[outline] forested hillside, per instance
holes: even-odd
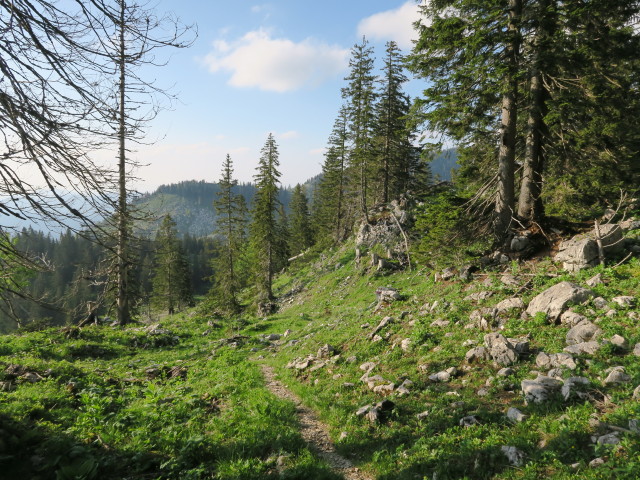
[[[58,234],[0,224],[0,475],[18,479],[349,479],[637,479],[640,466],[640,190],[640,29],[640,2],[619,1],[434,0],[416,3],[415,41],[408,55],[392,40],[378,53],[364,36],[351,49],[320,175],[292,187],[283,187],[278,136],[269,132],[255,161],[252,184],[239,184],[232,154],[219,158],[219,178],[164,186],[137,199],[130,188],[132,144],[145,143],[145,127],[161,108],[157,96],[172,96],[145,79],[159,49],[188,48],[191,28],[149,6],[122,0],[96,0],[88,3],[0,0],[1,58],[0,123],[5,141],[0,148],[0,215],[14,220],[44,222]],[[91,162],[91,152],[107,148],[117,153],[114,169]],[[415,99],[405,92],[410,77],[423,85]],[[26,180],[17,172],[32,166],[36,179]]]

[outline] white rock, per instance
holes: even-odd
[[[579,323],[569,330],[566,335],[566,341],[567,345],[572,345],[580,343],[592,341],[602,334],[602,330],[590,321],[586,320]]]
[[[636,301],[634,297],[630,296],[618,296],[613,298],[612,297],[612,301],[621,307],[629,308],[634,306]]]
[[[560,323],[563,325],[569,325],[567,326],[572,327],[583,321],[588,321],[587,317],[584,316],[570,310],[568,310],[562,314],[560,318]]]
[[[549,288],[538,295],[530,302],[526,312],[532,316],[539,312],[545,313],[550,320],[555,321],[562,313],[566,308],[569,303],[582,303],[593,295],[593,292],[570,282],[565,281],[557,284]]]
[[[623,367],[617,368],[617,367],[611,371],[608,375],[603,382],[604,385],[609,385],[627,383],[631,381],[631,376],[625,373]]]
[[[611,344],[621,349],[625,350],[629,348],[629,341],[620,335],[616,334],[617,335],[612,336],[610,340]]]
[[[568,346],[563,349],[563,351],[572,354],[576,355],[587,354],[592,355],[596,353],[602,346],[596,341],[590,341],[588,342],[583,342]]]

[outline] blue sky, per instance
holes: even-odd
[[[186,180],[218,181],[223,158],[229,153],[234,161],[237,179],[251,182],[261,149],[269,132],[274,134],[279,147],[283,186],[307,180],[321,171],[324,148],[341,102],[340,91],[347,73],[350,48],[366,35],[378,58],[383,57],[385,41],[395,40],[405,52],[409,51],[418,8],[415,0],[322,0],[275,0],[264,3],[241,0],[159,0],[157,10],[174,12],[186,24],[197,23],[199,36],[191,48],[172,52],[168,65],[149,72],[159,86],[173,86],[172,91],[180,97],[171,110],[162,112],[149,128],[149,138],[158,140],[152,146],[139,146],[131,156],[144,165],[136,174],[142,181],[135,186],[141,191],[153,191],[158,185]],[[416,94],[421,86],[415,82],[406,88],[409,93]]]

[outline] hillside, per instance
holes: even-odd
[[[276,279],[279,312],[267,317],[217,318],[199,310],[121,329],[104,326],[47,330],[4,337],[0,350],[2,366],[0,460],[6,478],[109,479],[175,478],[258,479],[272,478],[491,479],[629,479],[636,478],[640,451],[638,423],[640,419],[639,318],[640,262],[636,256],[616,266],[590,268],[571,275],[548,258],[526,261],[500,259],[472,273],[451,268],[437,272],[422,266],[409,270],[379,270],[362,247],[357,258],[354,239],[339,248],[321,253],[309,253]],[[305,407],[326,425],[337,455],[356,466],[339,470],[318,445],[304,437],[296,417]],[[539,307],[538,295],[566,281],[586,289],[580,300],[562,304],[563,313]],[[301,408],[272,392],[277,380],[301,400]],[[262,375],[274,372],[269,382]]]

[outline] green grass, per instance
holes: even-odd
[[[506,270],[522,279],[519,287],[501,285],[502,270],[484,271],[474,284],[457,280],[435,283],[433,273],[426,268],[375,275],[364,258],[356,264],[352,244],[337,250],[311,255],[278,277],[274,290],[286,300],[279,312],[265,319],[222,320],[222,329],[207,326],[207,312],[171,317],[161,324],[169,332],[150,337],[139,325],[121,330],[97,326],[68,332],[52,330],[1,337],[0,360],[5,367],[16,363],[44,377],[39,383],[13,382],[13,389],[0,392],[0,469],[7,478],[72,479],[184,479],[339,478],[311,453],[300,437],[293,404],[275,397],[265,389],[258,363],[266,362],[273,366],[281,379],[328,424],[338,451],[378,479],[615,479],[636,478],[640,463],[640,437],[627,434],[618,447],[594,445],[591,436],[600,434],[589,421],[594,414],[603,422],[626,428],[630,419],[640,418],[640,403],[630,397],[640,381],[640,362],[633,355],[604,346],[596,355],[577,358],[578,368],[564,375],[586,375],[605,401],[557,400],[541,405],[525,405],[519,382],[534,377],[536,352],[556,353],[564,349],[567,327],[550,324],[540,316],[523,320],[518,311],[503,315],[501,333],[515,337],[530,335],[532,353],[513,366],[514,375],[504,378],[496,376],[499,367],[488,361],[466,366],[464,341],[483,342],[485,331],[466,327],[472,312],[518,294],[526,302],[553,284],[566,280],[581,284],[599,272],[606,282],[593,290],[607,300],[620,294],[640,296],[640,263],[637,258],[614,269],[600,267],[571,276],[561,273],[549,260],[506,265]],[[362,383],[360,365],[368,360],[379,364],[373,372],[398,385],[407,378],[415,382],[408,397],[391,396],[397,407],[385,423],[374,425],[354,413],[359,407],[382,400]],[[607,338],[616,333],[625,336],[632,346],[640,341],[640,324],[628,315],[634,310],[618,308],[611,315],[588,304],[573,307],[600,325]],[[340,354],[320,369],[299,371],[285,367],[293,359],[314,354],[327,342]],[[623,365],[633,382],[617,386],[602,386],[608,367]],[[381,286],[397,287],[403,299],[376,309],[375,289]],[[525,455],[523,466],[512,467],[500,450],[505,445],[518,447]],[[454,365],[460,373],[448,383],[433,383],[427,376]],[[395,320],[380,332],[385,340],[372,343],[368,336],[385,315]],[[521,424],[511,424],[504,415],[508,407],[517,407],[530,417]],[[248,338],[236,348],[219,340],[239,333]],[[274,344],[261,339],[262,334],[293,332]],[[487,290],[494,295],[479,302],[464,299],[471,293]],[[469,428],[459,426],[461,417],[475,415],[481,423]],[[602,467],[590,468],[587,464],[597,456],[607,459]],[[431,327],[435,320],[449,320],[448,327]],[[399,346],[406,337],[412,340],[407,352]],[[440,303],[432,312],[423,306]],[[479,283],[489,278],[491,287]],[[421,420],[416,414],[430,412]]]

